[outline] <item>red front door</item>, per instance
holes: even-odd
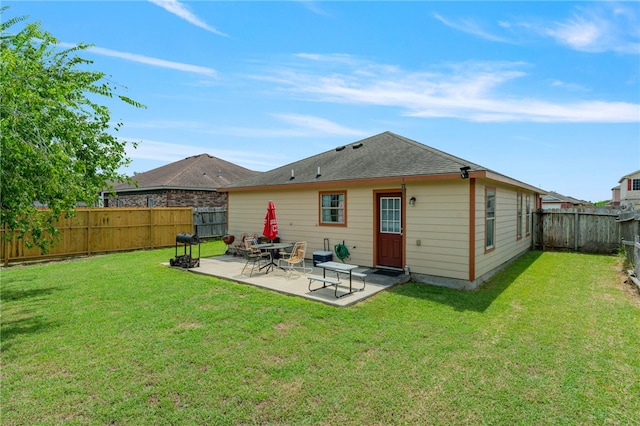
[[[396,268],[403,268],[403,233],[402,193],[377,193],[377,232],[376,239],[377,241],[376,266],[384,266]]]

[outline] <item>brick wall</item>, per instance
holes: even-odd
[[[115,197],[111,195],[107,195],[107,200],[106,207],[150,207],[150,201],[151,199],[154,207],[223,207],[226,205],[227,197],[226,193],[220,193],[213,191],[187,190],[157,190],[153,191],[147,191],[127,192],[119,194]]]

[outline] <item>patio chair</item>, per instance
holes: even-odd
[[[244,251],[246,246],[244,241],[249,240],[253,240],[257,239],[257,235],[253,233],[243,233],[239,241],[236,241],[236,244],[233,245],[233,251],[234,255],[241,256],[243,256],[243,249]]]
[[[241,273],[243,276],[245,270],[250,263],[252,265],[250,273],[250,278],[255,269],[257,264],[258,268],[271,262],[271,255],[269,251],[262,251],[252,247],[256,240],[245,239],[245,247],[241,250],[246,260],[246,262]]]
[[[305,257],[307,242],[303,241],[304,242],[296,242],[293,247],[291,253],[286,253],[278,259],[278,266],[280,267],[281,262],[285,264],[289,276],[293,270],[301,265],[302,273],[305,274],[308,272],[312,272],[312,268],[307,268],[305,264]]]

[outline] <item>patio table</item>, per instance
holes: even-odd
[[[355,265],[330,261],[316,264],[316,266],[323,269],[323,278],[312,276],[309,277],[309,289],[311,286],[311,281],[318,281],[323,282],[323,289],[327,284],[335,286],[335,294],[336,298],[345,296],[353,293],[352,284],[352,271],[359,267]],[[339,273],[349,273],[349,292],[338,296],[337,292],[339,281]],[[337,272],[338,280],[334,280],[326,277],[326,270]]]
[[[293,244],[289,243],[262,243],[260,244],[255,244],[251,247],[258,249],[262,251],[271,251],[270,262],[264,265],[259,268],[261,270],[266,268],[265,274],[276,267],[278,267],[283,270],[286,270],[279,266],[274,260],[273,253],[279,250],[285,249],[293,247]]]

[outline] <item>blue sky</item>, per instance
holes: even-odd
[[[133,161],[126,173],[146,171],[191,155],[206,153],[254,170],[265,171],[387,130],[429,145],[540,188],[591,201],[606,200],[621,176],[640,169],[640,2],[376,2],[308,1],[246,2],[153,0],[128,2],[3,1],[10,6],[7,16],[29,15],[29,21],[38,21],[65,46],[86,42],[95,46],[82,56],[94,61],[92,68],[107,73],[119,92],[148,106],[139,110],[119,102],[102,101],[111,108],[113,120],[125,124],[117,136],[140,144],[128,153]]]

